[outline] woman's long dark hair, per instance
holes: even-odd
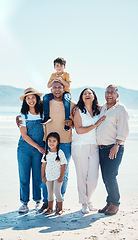
[[[40,98],[41,97],[36,94],[32,94],[36,96],[36,102],[35,109],[36,113],[44,114],[43,113],[43,104]],[[21,113],[25,115],[26,114],[28,114],[29,108],[28,104],[26,102],[26,95],[23,101],[21,109]]]
[[[60,139],[60,137],[58,133],[56,132],[53,132],[49,133],[46,139],[46,152],[44,158],[45,162],[46,160],[46,156],[48,153],[48,140],[51,136],[52,137],[56,138],[58,142],[57,149],[57,156],[55,160],[58,161],[60,161],[59,154]]]
[[[94,116],[99,114],[100,112],[100,106],[98,102],[97,97],[93,89],[89,88],[86,88],[81,92],[78,103],[77,104],[77,105],[81,111],[82,113],[83,111],[86,115],[86,110],[84,102],[82,96],[83,98],[83,92],[84,94],[85,90],[89,90],[87,89],[91,90],[94,96],[93,105],[92,103],[92,108],[93,114]]]

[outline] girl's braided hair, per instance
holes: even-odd
[[[48,140],[51,136],[52,137],[56,138],[58,142],[57,149],[57,156],[55,160],[58,161],[60,161],[59,154],[60,139],[60,137],[58,133],[56,132],[53,132],[49,133],[46,139],[46,152],[44,158],[45,162],[46,160],[46,156],[48,153]]]

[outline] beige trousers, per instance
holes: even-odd
[[[48,193],[48,201],[53,201],[54,199],[54,192],[57,200],[57,202],[61,202],[63,201],[61,193],[61,190],[62,182],[60,183],[56,180],[52,181],[48,181],[46,182]]]
[[[97,145],[88,144],[86,145],[72,145],[72,156],[75,164],[77,179],[77,183],[79,199],[79,203],[84,204],[89,204],[87,203],[91,202],[91,197],[97,185],[99,172],[99,150]]]

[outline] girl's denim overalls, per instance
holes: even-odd
[[[30,188],[30,174],[32,168],[32,188],[33,200],[36,201],[40,201],[41,199],[41,162],[42,154],[35,148],[26,142],[21,136],[19,140],[17,152],[18,164],[19,171],[20,187],[20,200],[23,204],[27,204],[29,202]],[[44,147],[43,137],[44,135],[43,126],[40,125],[42,119],[38,120],[27,120],[28,117],[27,114],[25,115],[26,121],[27,133],[30,138],[37,143],[38,143],[39,146]]]

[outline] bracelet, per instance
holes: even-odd
[[[119,146],[121,145],[117,142],[114,144]]]

